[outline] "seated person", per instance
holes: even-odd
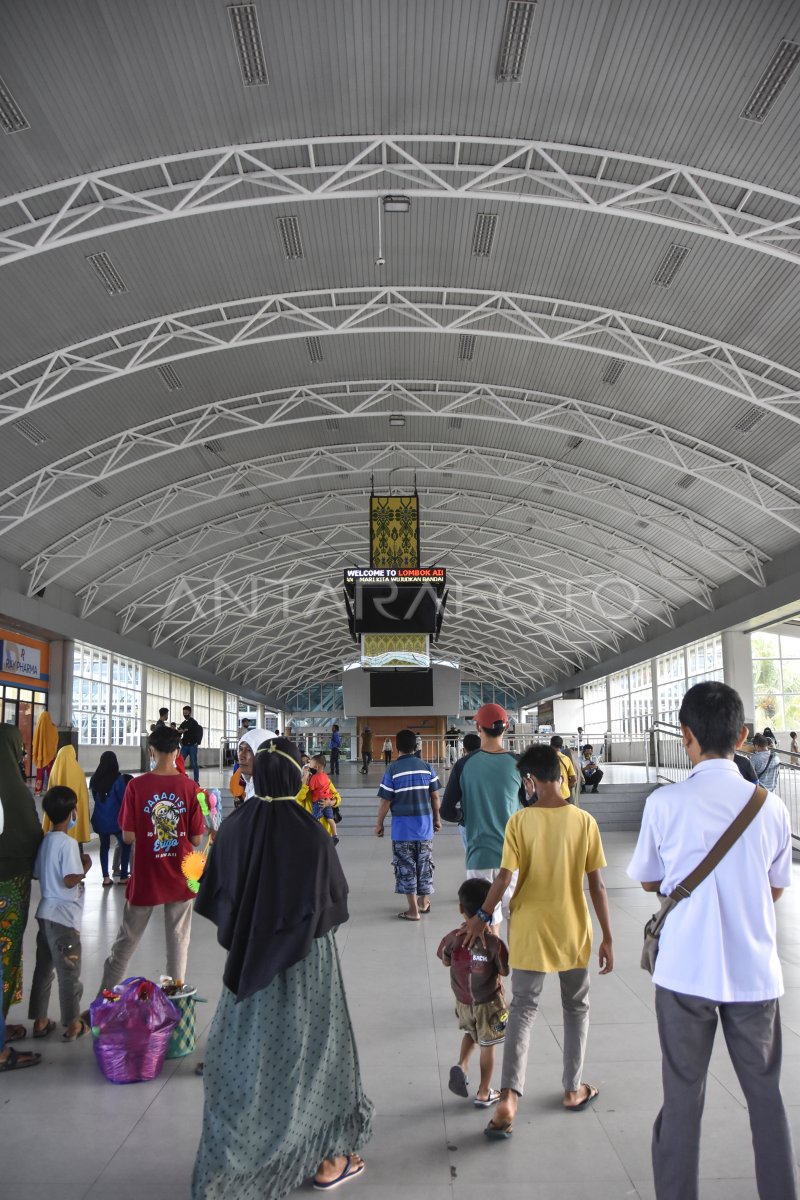
[[[598,758],[594,754],[592,745],[588,743],[583,746],[581,757],[581,765],[582,779],[580,791],[584,792],[587,788],[591,788],[592,793],[597,794],[599,784],[603,777],[603,771],[599,768]]]

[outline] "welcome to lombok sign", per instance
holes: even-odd
[[[39,679],[41,674],[40,651],[35,648],[5,639],[2,643],[2,673],[18,675],[33,679]]]

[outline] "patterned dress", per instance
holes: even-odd
[[[191,1200],[279,1200],[314,1174],[323,1159],[359,1151],[371,1137],[373,1106],[363,1092],[356,1046],[347,1005],[334,933],[315,939],[308,957],[276,976],[268,986],[238,1004],[233,993],[224,987],[209,1033],[204,1072],[205,1102],[202,1135],[192,1178]]]

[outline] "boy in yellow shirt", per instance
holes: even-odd
[[[593,817],[562,797],[560,762],[555,747],[531,746],[517,762],[521,776],[533,776],[537,803],[512,815],[506,826],[501,868],[482,908],[462,926],[464,942],[471,942],[491,920],[492,909],[509,884],[513,871],[519,872],[509,923],[509,963],[512,968],[512,998],[504,1047],[500,1105],[484,1133],[491,1138],[510,1138],[519,1098],[523,1093],[530,1036],[546,974],[559,973],[564,1021],[563,1076],[563,1107],[570,1112],[582,1111],[596,1099],[599,1090],[581,1079],[589,1024],[589,962],[592,940],[591,921],[583,890],[584,875],[588,875],[589,891],[603,937],[599,950],[600,975],[613,970],[613,953],[608,901],[600,870],[606,865],[599,830]]]

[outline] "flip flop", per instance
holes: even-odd
[[[599,1095],[599,1089],[588,1083],[582,1083],[581,1086],[587,1088],[587,1095],[578,1105],[563,1105],[566,1112],[579,1112],[585,1110],[588,1106],[594,1102]]]
[[[45,1038],[56,1029],[56,1022],[53,1020],[48,1020],[47,1026],[44,1028],[38,1031],[34,1028],[32,1036],[35,1039]]]
[[[113,878],[108,877],[103,879],[102,884],[103,887],[114,887],[114,882]]]
[[[409,916],[407,912],[397,913],[397,919],[414,923],[418,922],[420,918],[416,917]]]
[[[345,1167],[339,1176],[329,1182],[318,1182],[315,1177],[313,1181],[313,1188],[316,1190],[328,1191],[333,1189],[363,1173],[366,1164],[362,1161],[354,1166],[351,1155],[347,1155]]]
[[[23,1025],[6,1025],[5,1041],[7,1044],[12,1042],[24,1040],[27,1036],[27,1028]]]
[[[0,1063],[0,1072],[10,1071],[35,1066],[39,1064],[42,1058],[41,1054],[28,1052],[22,1053],[18,1052],[11,1048],[7,1059]]]
[[[507,1122],[498,1125],[491,1121],[484,1129],[485,1136],[491,1140],[507,1140],[512,1136],[513,1130],[513,1123]]]
[[[66,1032],[62,1035],[62,1041],[71,1043],[79,1039],[89,1032],[90,1026],[82,1017],[81,1022],[78,1032],[72,1036],[68,1036]]]
[[[426,906],[428,907],[418,909],[420,915],[426,915],[430,914],[432,907],[430,903]]]
[[[500,1090],[490,1089],[489,1095],[487,1099],[483,1099],[477,1096],[474,1098],[473,1103],[475,1107],[483,1109],[489,1108],[498,1102],[500,1098]]]
[[[468,1087],[468,1078],[465,1072],[459,1065],[451,1066],[448,1086],[450,1091],[463,1098],[468,1098],[469,1094]]]

